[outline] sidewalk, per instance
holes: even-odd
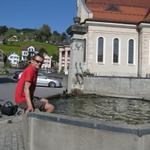
[[[0,150],[24,150],[23,137],[21,125],[22,124],[22,120],[21,116],[6,116],[2,115],[2,117],[0,119]]]

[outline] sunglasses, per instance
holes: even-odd
[[[37,62],[35,63],[42,64],[43,62],[44,61],[40,61],[35,59],[33,60]]]

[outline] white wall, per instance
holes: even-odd
[[[140,60],[139,60],[141,64],[141,68],[140,73],[141,71],[141,76],[144,77],[149,76],[150,78],[150,26],[148,27],[144,27],[143,25],[143,29],[142,27],[140,38],[141,38],[141,42],[140,49],[141,47],[140,56]]]
[[[138,34],[135,26],[133,27],[126,28],[121,27],[122,25],[116,27],[97,24],[96,23],[96,27],[93,23],[93,25],[89,25],[88,30],[88,32],[86,36],[87,42],[87,58],[86,65],[90,72],[105,76],[131,76],[135,77],[137,76],[138,68]],[[97,49],[98,42],[97,41],[99,37],[103,37],[105,42],[104,43],[104,63],[99,63],[96,61]],[[114,38],[118,38],[120,42],[120,52],[119,50],[120,57],[120,61],[118,64],[114,64],[112,58],[113,60],[113,40]],[[134,64],[128,64],[128,43],[129,39],[133,39],[135,44],[134,59]]]

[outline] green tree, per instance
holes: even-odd
[[[36,36],[35,37],[37,30],[35,29],[23,28],[25,29],[20,29],[18,33],[18,37],[20,41],[34,41]]]
[[[7,55],[5,53],[3,57],[4,64],[6,64],[8,60],[7,57]]]
[[[39,41],[44,42],[48,41],[51,35],[51,30],[49,26],[45,24],[36,32],[36,39]]]
[[[8,38],[9,38],[14,35],[17,35],[17,32],[15,28],[9,28],[5,34],[5,37]]]
[[[44,53],[48,54],[46,50],[44,48],[40,48],[39,51],[39,53],[43,55]]]
[[[67,39],[68,38],[66,33],[64,31],[61,36],[61,40],[63,41]]]
[[[69,36],[65,33],[67,32],[63,32],[61,36],[61,40],[63,44],[69,44],[70,43],[70,39]]]
[[[0,26],[0,35],[4,35],[8,30],[7,26]]]
[[[57,53],[58,54],[53,54],[52,57],[52,59],[54,63],[59,62],[59,54]]]
[[[52,42],[52,43],[57,44],[59,44],[61,41],[61,34],[56,31],[54,31],[50,39]]]

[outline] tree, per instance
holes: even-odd
[[[23,28],[25,29],[20,29],[18,32],[18,37],[20,41],[31,41],[35,40],[36,35],[35,37],[37,30],[38,29]]]
[[[47,54],[47,52],[44,48],[40,48],[39,51],[39,53],[43,55],[43,54]]]
[[[61,41],[61,34],[56,31],[54,31],[51,37],[51,41],[55,44],[59,44]]]
[[[0,26],[0,35],[4,35],[8,30],[7,26]]]
[[[6,69],[11,67],[10,62],[8,59],[7,55],[5,54],[4,53],[3,59],[4,63],[5,73],[6,73],[9,71]]]
[[[53,61],[54,63],[59,62],[59,54],[56,54],[56,53],[52,55]]]
[[[7,57],[6,53],[5,55],[4,53],[3,58],[4,64],[6,64],[8,60]]]
[[[9,28],[5,34],[6,38],[9,38],[14,35],[17,35],[17,33],[16,29],[12,28],[10,28],[10,30]]]
[[[61,36],[61,40],[63,41],[67,39],[68,38],[66,33],[64,31]]]
[[[38,32],[36,34],[36,38],[40,41],[44,42],[48,41],[51,35],[51,30],[49,26],[45,24],[38,30]]]
[[[63,44],[69,44],[70,43],[70,39],[68,35],[64,32],[63,32],[61,36],[61,40]]]

